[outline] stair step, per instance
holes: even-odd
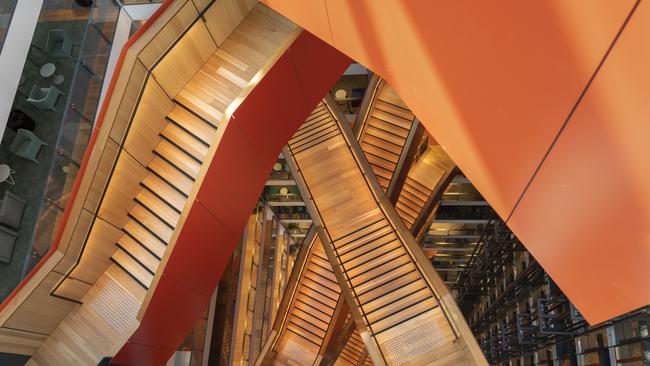
[[[118,241],[119,244],[124,247],[127,248],[131,247],[135,245],[139,246],[151,254],[152,257],[158,261],[162,258],[166,250],[166,246],[157,240],[144,243],[140,242],[132,237],[130,233],[125,233]]]
[[[112,255],[111,260],[115,263],[125,272],[135,280],[143,287],[147,289],[150,287],[153,280],[154,275],[147,270],[139,263],[120,248]]]
[[[368,140],[363,140],[360,144],[362,149],[365,153],[369,153],[375,156],[380,157],[397,165],[399,159],[399,155],[391,152],[384,149],[382,145],[378,145],[375,143]]]
[[[170,119],[175,123],[188,131],[206,144],[211,146],[217,134],[216,128],[190,112],[181,106],[176,105],[173,110],[169,113],[168,118]]]
[[[173,232],[173,229],[168,226],[160,219],[140,205],[138,203],[127,215],[153,234],[157,238],[165,243],[169,243]]]
[[[372,330],[377,334],[392,328],[404,322],[431,311],[435,309],[438,304],[436,300],[429,295],[425,300],[418,302],[412,303],[389,316],[371,323]]]
[[[162,241],[147,230],[140,224],[135,221],[131,220],[124,225],[123,230],[126,233],[130,236],[136,241],[140,243],[161,257],[164,252],[166,248],[167,243]]]
[[[413,113],[410,110],[402,108],[388,101],[380,99],[376,99],[373,104],[373,111],[377,110],[378,111],[386,112],[390,113],[393,118],[398,118],[403,121],[412,121],[414,117]],[[409,128],[406,125],[405,128]]]
[[[148,189],[144,189],[135,197],[135,201],[144,206],[148,209],[152,211],[158,216],[166,223],[172,227],[175,227],[178,222],[180,215],[175,209],[152,193]]]
[[[141,185],[150,191],[178,212],[182,212],[187,198],[181,193],[166,182],[151,172],[144,179],[141,183]]]
[[[170,185],[186,196],[189,195],[193,187],[194,181],[179,171],[179,170],[163,159],[159,157],[155,157],[151,162],[148,167],[149,170],[156,173],[156,174]]]
[[[190,155],[186,152],[178,148],[166,140],[162,140],[157,146],[153,152],[158,155],[192,179],[196,179],[198,175],[201,165],[201,163],[197,161]]]
[[[400,150],[403,150],[406,141],[405,137],[398,136],[387,131],[383,129],[378,128],[372,125],[367,125],[365,130],[365,134],[377,137],[378,138],[389,143],[400,147]]]
[[[136,242],[132,240],[119,240],[116,244],[120,249],[126,252],[131,256],[151,273],[155,273],[158,267],[160,260],[154,256],[142,246]]]
[[[369,120],[366,126],[383,132],[387,134],[404,139],[408,137],[409,132],[410,131],[395,125],[394,123],[389,123],[385,121],[378,119],[374,118]]]
[[[223,112],[204,101],[199,98],[197,98],[191,93],[202,92],[194,90],[190,91],[189,88],[185,88],[176,96],[175,103],[194,115],[213,128],[217,129],[223,115]],[[210,99],[209,97],[205,99]]]
[[[161,133],[161,136],[166,139],[177,147],[188,153],[200,162],[204,161],[210,148],[204,144],[202,140],[198,139],[180,127],[173,123],[169,123]]]
[[[382,139],[376,136],[365,133],[362,142],[370,144],[388,152],[395,154],[398,158],[402,151],[402,147],[394,144],[388,141]]]

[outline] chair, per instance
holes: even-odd
[[[0,226],[0,262],[8,264],[12,261],[11,260],[15,246],[18,234],[14,231],[8,228]]]
[[[22,219],[26,204],[25,200],[14,194],[9,191],[5,191],[4,197],[0,202],[0,222],[12,228],[16,229],[20,228]]]
[[[47,39],[45,48],[44,52],[48,55],[49,58],[57,59],[62,58],[69,58],[70,60],[74,60],[72,53],[73,45],[72,41],[65,31],[61,29],[53,29],[48,31]]]
[[[23,129],[19,129],[14,139],[9,148],[11,152],[20,157],[34,162],[39,163],[36,158],[42,146],[47,146],[47,144],[30,131]]]
[[[64,93],[55,86],[51,86],[47,88],[41,88],[36,85],[34,85],[26,101],[41,110],[51,110],[57,113],[57,111],[54,107],[60,95],[64,95]]]

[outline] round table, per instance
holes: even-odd
[[[56,69],[56,68],[55,64],[51,63],[47,63],[43,65],[40,70],[40,75],[45,78],[52,76],[55,73]]]
[[[13,179],[12,174],[15,172],[6,164],[0,164],[0,182],[4,182],[7,181],[11,184],[14,185],[15,183]]]

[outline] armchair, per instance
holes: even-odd
[[[26,201],[18,196],[9,191],[5,191],[4,197],[0,202],[0,222],[12,228],[17,229],[20,227],[22,219],[26,204]]]
[[[25,159],[30,160],[36,163],[39,163],[36,158],[38,155],[42,146],[47,146],[47,144],[30,131],[23,129],[19,129],[13,141],[9,147],[9,150],[14,154]]]
[[[72,53],[73,45],[72,41],[65,31],[61,29],[53,29],[48,31],[47,39],[45,48],[44,52],[51,58],[57,59],[62,58],[69,58],[70,60],[74,60]]]
[[[54,107],[60,95],[64,95],[64,93],[53,85],[47,88],[41,88],[36,85],[34,85],[26,101],[41,110],[51,110],[57,113],[57,111]]]
[[[0,263],[10,264],[11,260],[15,246],[18,234],[14,231],[10,229],[0,226]]]

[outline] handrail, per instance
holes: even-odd
[[[359,112],[355,118],[354,129],[354,134],[358,141],[367,122],[368,114],[371,109],[376,96],[379,90],[383,83],[383,78],[377,74],[373,74],[367,88],[360,107]]]

